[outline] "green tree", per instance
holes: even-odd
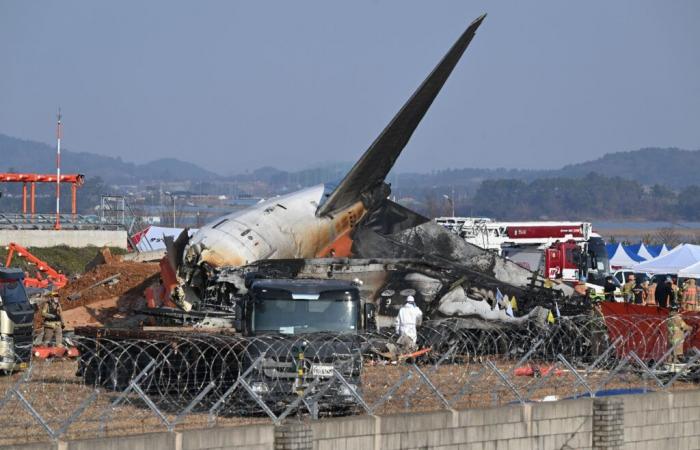
[[[691,221],[695,221],[700,220],[700,186],[693,185],[686,188],[678,195],[677,211],[679,216],[683,219]]]

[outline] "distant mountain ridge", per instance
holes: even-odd
[[[546,170],[497,169],[477,169],[471,168],[436,171],[429,174],[422,173],[401,174],[398,180],[408,179],[413,187],[444,186],[455,186],[478,187],[483,180],[506,179],[529,181],[545,178],[578,178],[593,174],[636,181],[645,186],[662,185],[678,191],[692,185],[700,185],[700,150],[686,150],[675,148],[644,148],[639,150],[610,153],[596,159],[589,161],[567,165],[560,169]]]
[[[675,148],[644,148],[639,150],[610,153],[591,161],[568,165],[556,172],[554,176],[582,176],[592,172],[610,177],[617,176],[638,181],[643,185],[650,185],[659,184],[675,189],[681,189],[693,184],[700,185],[700,150],[686,150]]]
[[[163,158],[143,164],[138,164],[124,161],[119,157],[104,156],[86,152],[77,152],[62,149],[61,159],[62,173],[82,173],[89,177],[100,177],[106,182],[112,184],[134,184],[138,181],[206,180],[219,179],[219,175],[191,163],[172,158]],[[55,171],[55,148],[46,144],[34,141],[24,140],[0,134],[0,173],[11,169],[20,172],[30,172],[51,173]]]
[[[483,180],[510,179],[529,181],[544,178],[578,178],[591,173],[637,181],[643,185],[651,186],[657,184],[680,190],[688,186],[700,184],[700,150],[686,150],[675,148],[646,148],[638,150],[610,153],[594,160],[571,164],[555,170],[485,169],[470,168],[439,170],[428,173],[410,173],[390,174],[388,181],[402,190],[409,186],[414,189],[436,186],[458,186],[476,190]],[[293,172],[271,167],[263,167],[247,173],[223,177],[189,162],[185,162],[174,158],[163,158],[143,164],[122,161],[121,157],[113,157],[84,152],[65,150],[62,154],[62,171],[67,172],[79,172],[91,177],[100,177],[106,182],[112,184],[134,184],[138,181],[167,181],[182,180],[205,181],[220,180],[263,181],[282,190],[292,190],[296,188],[341,179],[352,165],[346,162],[324,164]],[[54,172],[55,148],[40,142],[24,140],[0,134],[0,171],[11,169],[24,172]]]

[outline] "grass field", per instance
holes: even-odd
[[[48,264],[55,269],[69,276],[83,273],[86,265],[89,262],[97,255],[101,248],[93,246],[80,248],[76,248],[65,246],[55,246],[57,247],[37,248],[27,248],[31,253]],[[32,266],[28,265],[24,259],[15,255],[11,263],[11,267],[19,267],[25,270],[32,272]],[[5,246],[0,249],[0,263],[5,264],[8,251]],[[120,255],[126,253],[126,250],[120,248],[112,247],[110,249],[112,255]]]

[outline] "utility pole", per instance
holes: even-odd
[[[176,196],[172,193],[169,191],[165,191],[164,194],[170,196],[172,201],[172,227],[175,228],[176,226]]]
[[[57,177],[56,180],[56,211],[55,230],[61,230],[60,217],[60,166],[61,144],[62,132],[61,111],[59,106],[57,118],[57,145],[56,168]]]
[[[452,188],[452,196],[449,196],[445,194],[443,194],[443,198],[445,198],[450,204],[452,212],[452,217],[455,217],[455,213],[454,196],[454,188]]]

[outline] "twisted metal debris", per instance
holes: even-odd
[[[5,393],[0,400],[3,428],[0,444],[136,433],[228,424],[240,424],[271,421],[278,423],[293,415],[312,420],[331,415],[378,414],[451,408],[458,409],[594,395],[608,389],[669,390],[696,388],[700,351],[688,344],[696,338],[697,328],[676,346],[669,345],[667,322],[632,316],[616,317],[579,316],[561,319],[546,328],[482,329],[467,328],[461,320],[445,320],[428,323],[420,329],[419,346],[432,350],[414,358],[396,358],[386,352],[394,337],[387,333],[348,335],[264,336],[252,338],[221,334],[154,332],[147,333],[106,331],[73,339],[82,354],[78,360],[33,360],[29,370],[1,378]],[[672,363],[676,348],[685,345],[685,364]]]

